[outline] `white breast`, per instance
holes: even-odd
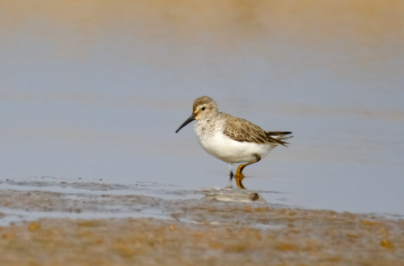
[[[269,144],[260,144],[248,142],[238,142],[223,134],[224,128],[224,120],[214,121],[209,121],[198,121],[195,125],[195,130],[199,143],[204,149],[208,153],[217,158],[228,163],[240,163],[255,160],[256,156],[254,155],[258,155],[263,158],[277,145]]]

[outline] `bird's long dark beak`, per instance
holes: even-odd
[[[184,127],[191,122],[195,120],[195,116],[193,113],[181,126],[177,129],[175,133],[179,133],[177,132],[182,129]]]

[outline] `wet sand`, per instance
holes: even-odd
[[[264,215],[276,220],[284,226],[278,229],[258,229],[247,225],[229,224],[218,225],[207,223],[198,225],[182,222],[142,218],[138,219],[75,220],[67,219],[42,219],[38,221],[0,228],[0,251],[3,263],[7,265],[231,265],[396,265],[403,265],[404,257],[403,222],[379,220],[363,220],[352,214],[341,214],[328,211],[315,212],[286,209],[275,210],[243,207],[240,211],[253,218]],[[226,214],[231,215],[233,210],[229,210]],[[207,212],[215,212],[213,207]]]
[[[5,265],[228,265],[404,265],[404,219],[389,219],[370,214],[357,214],[324,210],[311,210],[264,203],[255,201],[247,202],[220,201],[213,199],[211,190],[208,199],[203,197],[207,190],[188,191],[152,183],[139,183],[131,185],[55,182],[3,182],[0,192],[0,223],[0,255]]]

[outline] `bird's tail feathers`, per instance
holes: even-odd
[[[265,132],[267,137],[269,141],[282,145],[286,147],[289,143],[285,141],[287,140],[293,137],[294,136],[286,136],[289,135],[293,132],[275,131],[267,131],[269,132]]]

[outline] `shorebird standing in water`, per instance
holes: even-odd
[[[292,137],[288,135],[292,132],[274,131],[265,131],[258,126],[244,119],[235,117],[225,113],[219,112],[216,102],[211,98],[207,96],[203,96],[196,99],[193,104],[193,114],[177,129],[176,133],[185,126],[196,119],[195,130],[199,143],[207,153],[229,164],[230,172],[230,179],[228,187],[231,187],[231,183],[234,175],[237,186],[241,189],[245,188],[242,183],[244,176],[242,172],[245,167],[259,161],[267,155],[275,147],[279,145],[286,146],[288,143],[284,141]],[[234,163],[245,163],[239,165],[235,174],[233,175],[232,167]]]

